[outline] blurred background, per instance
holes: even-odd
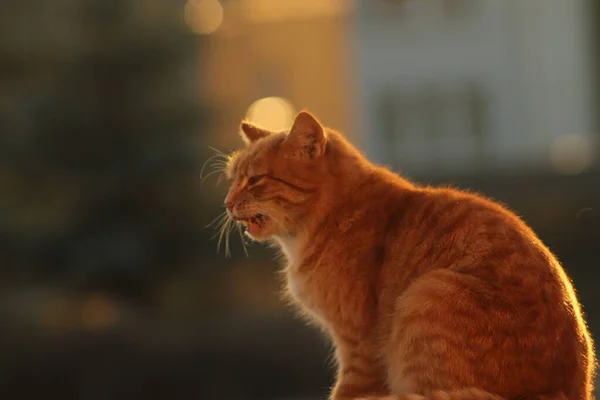
[[[308,108],[325,124],[342,131],[371,158],[423,183],[449,183],[479,191],[503,202],[522,216],[561,259],[574,281],[594,335],[600,337],[600,151],[599,84],[600,4],[593,0],[39,0],[4,2],[0,12],[0,349],[0,399],[142,399],[324,400],[333,375],[329,360],[330,346],[314,329],[306,327],[279,298],[278,266],[273,252],[252,244],[245,256],[238,237],[232,237],[230,259],[217,250],[216,230],[208,224],[220,213],[227,186],[204,165],[216,150],[227,152],[241,145],[236,129],[243,116],[272,129],[286,128],[299,108]]]

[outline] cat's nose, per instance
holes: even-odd
[[[225,201],[225,206],[227,210],[231,212],[233,208],[235,205],[235,203],[231,201],[227,201],[226,203]]]

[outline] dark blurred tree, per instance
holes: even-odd
[[[0,17],[0,270],[5,279],[48,279],[64,282],[79,290],[95,289],[112,291],[133,298],[146,299],[158,280],[186,266],[197,266],[210,233],[204,229],[203,201],[199,191],[199,169],[206,156],[203,138],[208,126],[207,107],[200,103],[197,59],[202,39],[189,32],[183,21],[183,3],[158,0],[37,0],[4,5]]]

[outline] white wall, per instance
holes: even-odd
[[[386,153],[389,143],[385,139],[380,113],[379,96],[383,88],[393,88],[399,93],[457,88],[467,82],[478,86],[487,103],[488,117],[484,135],[479,142],[469,133],[468,120],[460,120],[460,99],[451,97],[446,101],[448,119],[427,115],[416,115],[398,108],[398,124],[404,124],[406,135],[394,150],[400,168],[417,172],[466,170],[509,167],[537,167],[546,165],[550,146],[554,138],[565,133],[592,133],[587,43],[584,33],[584,0],[465,0],[466,8],[451,15],[440,13],[441,0],[420,0],[408,2],[400,9],[380,0],[358,0],[354,28],[358,67],[357,73],[359,101],[357,121],[364,132],[362,145],[370,156],[379,162],[390,162]],[[444,121],[440,132],[435,138],[429,137],[419,128],[419,123],[429,123],[432,117]]]

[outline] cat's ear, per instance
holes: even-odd
[[[261,128],[247,121],[242,121],[240,128],[240,134],[242,138],[246,144],[250,144],[262,138],[266,137],[272,133],[264,128]]]
[[[289,132],[286,142],[294,147],[294,153],[311,158],[317,158],[324,154],[326,145],[326,138],[323,126],[319,122],[310,112],[302,110],[296,117]]]

